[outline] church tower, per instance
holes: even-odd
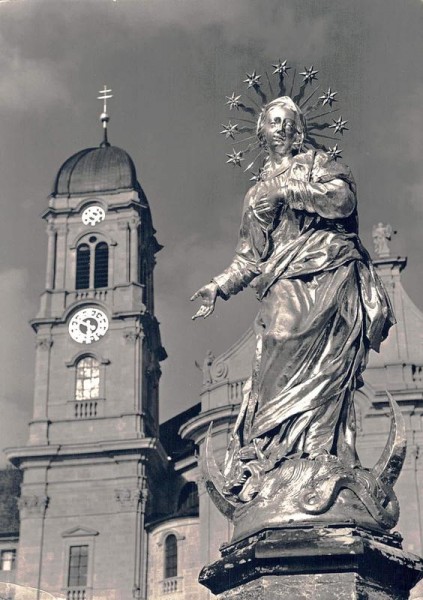
[[[156,240],[148,201],[138,181],[133,161],[125,151],[110,144],[107,137],[108,118],[106,103],[111,91],[105,88],[99,97],[104,101],[103,122],[104,139],[99,147],[82,149],[64,162],[57,173],[48,206],[43,215],[47,225],[48,243],[45,289],[37,316],[31,323],[36,335],[36,357],[33,418],[30,423],[28,445],[8,451],[9,458],[24,474],[20,504],[21,527],[16,582],[65,596],[69,600],[126,600],[145,597],[146,544],[144,526],[145,512],[160,512],[160,495],[154,487],[166,471],[167,457],[158,439],[158,393],[161,362],[166,356],[160,340],[159,325],[155,316],[153,275],[156,253],[161,247]]]

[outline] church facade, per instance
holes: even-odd
[[[37,340],[33,410],[27,445],[6,451],[10,462],[19,469],[12,477],[22,477],[18,502],[19,518],[0,524],[0,580],[40,589],[68,600],[205,600],[211,594],[196,581],[201,567],[217,558],[220,545],[231,540],[231,527],[210,501],[202,483],[197,457],[201,456],[205,435],[212,421],[214,452],[223,457],[249,371],[254,343],[252,330],[218,358],[209,353],[205,360],[199,403],[160,426],[158,416],[160,362],[166,358],[154,309],[154,255],[162,248],[156,240],[149,203],[138,181],[133,161],[125,151],[109,144],[106,137],[100,147],[84,149],[68,159],[59,169],[44,217],[47,226],[48,244],[45,288],[37,315],[31,322]],[[397,399],[405,417],[409,442],[406,463],[396,490],[404,510],[398,528],[405,537],[404,549],[421,554],[423,541],[423,509],[419,495],[423,485],[423,466],[420,451],[423,445],[423,317],[402,288],[401,273],[407,261],[392,257],[384,246],[374,263],[389,292],[398,322],[378,356],[373,352],[365,376],[365,387],[356,394],[360,456],[367,467],[377,462],[389,434],[389,409],[386,389]]]

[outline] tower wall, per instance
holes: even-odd
[[[65,163],[56,179],[55,191],[43,216],[47,220],[48,248],[45,289],[37,316],[31,323],[36,333],[36,356],[33,418],[30,424],[28,445],[10,450],[9,457],[23,472],[20,512],[21,524],[16,579],[18,583],[66,596],[68,600],[126,600],[146,597],[146,517],[153,512],[165,512],[167,500],[160,492],[160,483],[166,476],[168,465],[167,457],[158,439],[158,386],[161,372],[159,362],[167,356],[161,345],[158,324],[154,314],[153,256],[160,248],[155,238],[148,203],[136,179],[132,162],[123,150],[107,146],[83,151]],[[133,189],[118,189],[122,182]],[[89,191],[73,193],[73,188]]]

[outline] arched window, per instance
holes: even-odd
[[[179,514],[198,515],[199,509],[199,504],[198,489],[197,485],[193,482],[189,482],[183,486],[179,496],[177,510]]]
[[[5,571],[11,571],[15,569],[16,555],[16,549],[7,549],[1,551],[0,558],[0,570]]]
[[[77,362],[76,369],[76,377],[75,400],[79,401],[99,398],[100,384],[100,365],[99,361],[92,357],[84,357]]]
[[[103,242],[99,242],[95,248],[95,258],[94,281],[94,288],[108,287],[108,263],[109,249],[107,243]]]
[[[177,540],[175,534],[171,534],[166,537],[165,544],[165,553],[164,576],[165,579],[172,578],[177,576]]]
[[[76,283],[75,285],[76,289],[85,289],[89,288],[90,280],[90,249],[89,245],[84,243],[79,245],[77,249],[76,268]]]
[[[76,262],[76,281],[75,285],[76,289],[84,289],[103,288],[108,286],[108,274],[109,248],[107,243],[103,241],[98,241],[97,236],[90,236],[87,242],[82,243],[77,247]]]

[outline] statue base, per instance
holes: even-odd
[[[221,548],[222,559],[201,570],[199,581],[221,600],[408,600],[410,591],[423,576],[423,559],[403,551],[399,534],[380,534],[346,524],[327,527],[299,527],[265,530],[255,535]]]

